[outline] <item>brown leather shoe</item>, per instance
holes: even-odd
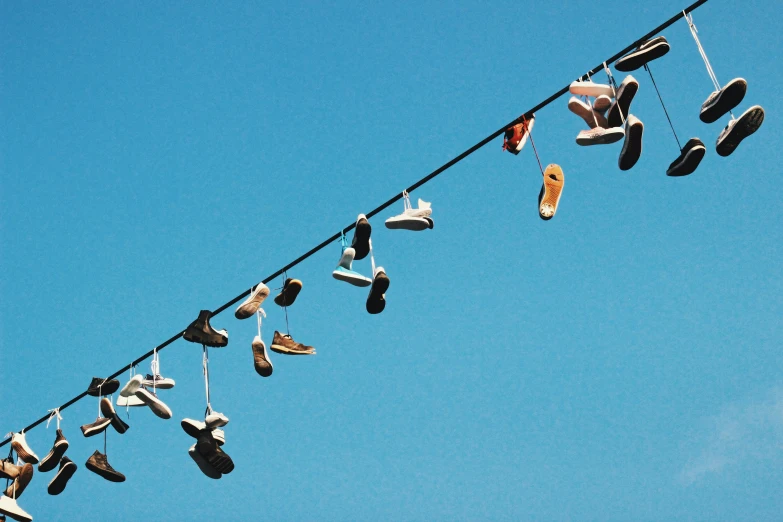
[[[290,306],[294,303],[296,298],[303,286],[301,280],[288,278],[285,282],[282,291],[275,297],[274,302],[280,306],[284,307],[286,306]]]
[[[275,331],[272,344],[271,345],[271,349],[277,353],[293,355],[315,355],[315,350],[312,346],[308,346],[295,342],[290,335],[283,335],[276,331]]]
[[[9,497],[18,499],[32,479],[33,475],[33,465],[27,463],[22,466],[19,474],[12,484],[7,487],[4,494]]]
[[[252,347],[254,358],[254,364],[256,372],[263,377],[269,377],[273,372],[273,366],[267,355],[265,345],[259,336],[256,335],[252,343]]]
[[[106,455],[101,453],[97,449],[87,461],[86,464],[87,469],[99,475],[105,479],[112,482],[124,482],[126,478],[123,474],[113,469],[109,464]]]
[[[22,467],[15,464],[9,459],[2,459],[0,462],[0,479],[6,479],[15,480],[18,476],[20,472]]]

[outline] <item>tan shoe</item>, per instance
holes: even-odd
[[[252,348],[254,359],[254,364],[256,372],[263,377],[269,377],[273,372],[273,366],[267,355],[266,347],[262,340],[259,336],[255,336],[252,342]]]
[[[288,278],[285,282],[282,291],[275,297],[274,302],[280,306],[284,307],[292,305],[301,290],[303,286],[301,280]]]
[[[276,331],[275,331],[272,344],[270,348],[277,353],[293,355],[314,355],[315,351],[313,347],[304,345],[293,340],[290,335],[283,335]]]
[[[19,498],[32,479],[34,470],[32,465],[28,463],[23,465],[17,478],[5,489],[5,495],[12,498]]]
[[[0,462],[0,479],[6,479],[15,480],[19,474],[22,466],[18,466],[8,459],[2,459]]]
[[[555,164],[549,164],[545,170],[544,174],[542,187],[539,196],[539,214],[542,220],[549,220],[555,215],[563,189],[564,183],[564,175],[560,166]]]

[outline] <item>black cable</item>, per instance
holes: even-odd
[[[647,71],[651,79],[657,94],[660,102],[664,111],[680,150],[682,153],[682,148],[679,140],[677,136],[671,120],[656,84],[653,76],[648,64],[645,64],[644,67]]]
[[[565,94],[569,91],[569,84],[524,113],[418,181],[405,190],[409,193],[415,190],[501,135],[509,128],[525,119],[529,119],[533,114]],[[707,2],[709,0],[698,0],[665,22],[638,39],[611,57],[595,67],[580,77],[591,76],[604,69],[603,63],[612,63],[635,48],[640,44],[672,25],[678,20]],[[273,280],[338,239],[344,234],[356,227],[354,222],[263,280],[265,284]],[[152,356],[155,351],[160,351],[184,335],[184,329],[158,346],[109,376],[106,380],[115,378],[140,362]],[[384,210],[401,199],[403,194],[397,194],[365,215],[368,220]],[[214,317],[252,293],[250,288],[230,301],[213,311]],[[85,391],[60,406],[61,411],[88,395]],[[39,419],[22,430],[26,432],[48,419],[48,415]],[[0,441],[0,447],[9,443],[11,438]]]

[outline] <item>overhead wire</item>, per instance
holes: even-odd
[[[518,123],[530,119],[532,115],[561,97],[569,91],[569,84],[559,90],[524,113],[419,180],[405,190],[409,194],[500,136],[509,128]],[[638,47],[638,45],[672,25],[681,18],[686,18],[689,13],[706,3],[709,0],[698,0],[689,6],[630,44],[583,75],[579,79],[591,76],[603,70],[605,63],[611,63]],[[266,284],[299,264],[355,228],[355,221],[308,251],[267,277],[262,282]],[[184,329],[140,357],[110,375],[106,380],[113,379],[162,350],[183,336]],[[383,211],[404,197],[401,192],[364,215],[369,219]],[[213,311],[211,316],[216,316],[249,295],[252,289],[248,289]],[[86,390],[63,404],[57,410],[62,411],[88,395]],[[21,430],[25,433],[46,421],[50,417],[48,413]],[[0,447],[4,446],[12,441],[10,437],[0,442]]]

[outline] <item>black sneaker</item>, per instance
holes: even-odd
[[[101,396],[111,395],[119,389],[119,381],[115,379],[107,380],[101,378],[93,377],[86,394],[96,397]]]
[[[225,347],[228,343],[228,334],[227,330],[215,330],[210,324],[209,320],[213,313],[208,310],[201,310],[197,319],[188,326],[183,335],[183,338],[188,341],[212,347]]]
[[[364,214],[360,214],[357,219],[351,246],[355,251],[355,260],[360,260],[365,258],[369,253],[370,247],[371,225]]]
[[[621,83],[616,92],[616,99],[609,108],[607,114],[608,128],[622,127],[623,119],[629,119],[630,106],[639,88],[639,83],[633,76],[628,75]]]
[[[49,484],[47,490],[50,495],[58,495],[64,490],[68,482],[75,472],[77,468],[76,464],[71,461],[67,456],[63,456],[60,462],[60,467],[58,472]]]
[[[92,423],[81,426],[81,431],[85,437],[90,437],[101,433],[106,430],[111,423],[111,419],[108,418],[98,417],[96,421]]]
[[[283,288],[279,294],[274,298],[274,302],[279,306],[283,307],[290,306],[294,303],[298,295],[303,287],[303,283],[297,279],[289,278],[285,280]]]
[[[196,445],[196,449],[201,456],[217,471],[223,474],[227,474],[232,472],[234,468],[234,464],[230,456],[221,449],[214,438],[210,429],[207,428],[200,431]]]
[[[625,171],[630,169],[636,164],[640,157],[642,152],[642,141],[644,126],[642,122],[633,115],[629,115],[626,121],[625,136],[624,144],[618,160],[618,165],[621,170]]]
[[[52,470],[55,468],[69,446],[68,442],[60,429],[57,429],[56,436],[53,447],[50,451],[39,463],[38,468],[40,472],[47,472]]]
[[[702,141],[698,138],[692,138],[684,146],[679,157],[670,165],[666,172],[667,175],[673,177],[684,176],[694,172],[703,158],[706,152],[706,148]]]
[[[86,464],[87,469],[99,475],[105,479],[112,482],[124,482],[126,479],[123,474],[113,469],[109,464],[106,455],[101,453],[97,449],[87,461]]]
[[[107,397],[100,400],[100,413],[110,420],[111,425],[118,433],[123,434],[129,429],[129,425],[122,420],[117,414],[113,407],[112,403]]]
[[[747,82],[741,78],[735,78],[718,91],[713,91],[702,105],[700,113],[700,120],[706,123],[712,123],[714,122],[740,104],[744,97],[747,89]]]
[[[390,280],[382,267],[377,267],[375,271],[372,284],[371,289],[366,302],[366,310],[371,314],[380,314],[385,308],[386,301],[385,298],[385,293],[388,289],[390,285]]]
[[[765,114],[761,106],[756,105],[750,108],[746,111],[736,120],[731,120],[719,136],[716,146],[716,150],[719,155],[724,157],[729,155],[733,152],[743,139],[756,132],[760,127],[763,122]]]
[[[645,42],[638,46],[636,50],[629,53],[616,61],[614,65],[617,71],[628,72],[638,69],[651,61],[661,57],[669,52],[670,47],[665,37],[659,36]]]

